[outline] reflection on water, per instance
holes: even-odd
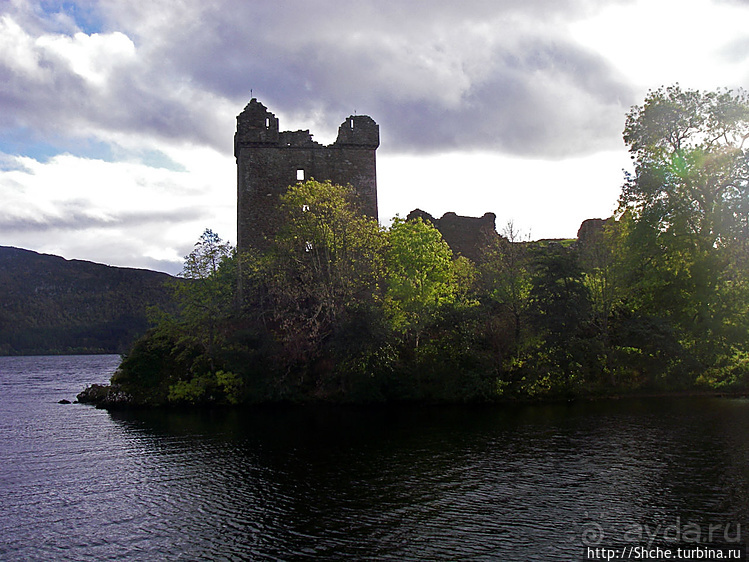
[[[631,400],[504,408],[262,409],[246,412],[153,412],[107,413],[84,406],[55,404],[65,391],[73,394],[116,363],[84,358],[63,374],[51,358],[42,366],[0,358],[3,392],[11,407],[0,414],[0,559],[99,559],[418,560],[579,560],[589,530],[602,531],[604,541],[616,542],[637,526],[716,525],[747,526],[749,491],[749,401],[729,399]]]

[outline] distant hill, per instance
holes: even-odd
[[[0,355],[92,353],[121,353],[127,351],[132,341],[144,333],[148,327],[146,308],[151,305],[168,306],[171,292],[165,283],[174,278],[166,274],[148,270],[114,267],[81,260],[67,260],[61,257],[10,247],[0,246]]]

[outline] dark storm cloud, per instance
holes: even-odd
[[[436,150],[447,148],[485,149],[492,148],[509,153],[525,155],[560,156],[571,153],[583,153],[596,148],[620,131],[623,113],[632,96],[627,87],[615,79],[603,63],[593,55],[568,44],[550,44],[541,39],[524,42],[517,53],[498,52],[493,54],[494,69],[482,80],[473,83],[463,96],[459,106],[446,108],[436,100],[382,108],[390,119],[391,134],[398,137],[398,144]]]
[[[414,152],[475,149],[554,157],[596,151],[621,129],[622,116],[634,99],[629,87],[600,57],[581,48],[565,31],[566,23],[594,11],[599,3],[585,0],[381,2],[376,0],[306,2],[189,1],[178,4],[164,0],[136,4],[111,1],[81,3],[81,11],[109,32],[120,31],[134,42],[135,58],[119,60],[102,88],[81,77],[47,51],[36,51],[45,77],[44,85],[8,64],[0,67],[0,126],[82,134],[130,133],[173,141],[212,145],[223,152],[231,152],[232,117],[210,100],[232,100],[238,113],[249,99],[251,90],[274,112],[334,128],[354,110],[372,115],[380,124],[388,149]],[[57,9],[57,20],[75,21]],[[11,14],[30,22],[30,14]]]
[[[595,2],[573,1],[430,2],[426,11],[422,2],[309,2],[251,3],[232,1],[202,3],[191,18],[181,14],[179,24],[167,31],[171,65],[209,90],[238,101],[238,112],[249,97],[250,89],[275,112],[300,116],[312,113],[332,129],[354,110],[372,115],[381,125],[390,149],[413,151],[476,149],[500,150],[518,154],[558,156],[600,149],[602,139],[618,136],[624,113],[635,100],[631,89],[600,57],[577,46],[572,38],[556,32],[567,21],[595,9]],[[143,14],[122,18],[139,30]]]
[[[38,52],[38,72],[28,72],[0,64],[0,127],[7,129],[27,129],[36,137],[87,136],[94,134],[105,137],[107,132],[144,135],[158,139],[214,145],[220,145],[222,140],[213,127],[215,117],[208,111],[197,115],[186,101],[175,96],[173,88],[186,78],[159,74],[159,69],[128,61],[114,70],[104,86],[98,85],[71,71],[65,63],[44,52]]]

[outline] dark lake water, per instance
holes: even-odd
[[[584,546],[647,542],[648,536],[694,538],[697,532],[733,542],[749,525],[749,401],[741,399],[655,399],[494,408],[308,409],[186,413],[166,412],[108,413],[85,405],[56,403],[74,397],[87,383],[107,381],[118,361],[117,356],[0,358],[0,560],[447,560],[564,561],[583,559]]]

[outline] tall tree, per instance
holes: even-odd
[[[239,382],[233,374],[224,372],[221,357],[225,341],[227,319],[232,312],[236,277],[234,270],[233,247],[207,228],[185,259],[180,279],[172,283],[176,310],[172,312],[153,310],[157,326],[137,341],[125,357],[112,381],[118,389],[131,397],[133,404],[162,404],[170,401],[185,402],[213,401],[224,399],[234,400],[239,394]]]
[[[635,172],[627,178],[621,198],[622,206],[634,211],[638,218],[651,222],[661,231],[678,230],[706,249],[729,244],[748,234],[747,224],[749,169],[745,145],[749,135],[749,97],[743,92],[720,91],[704,93],[692,90],[683,90],[677,85],[650,92],[643,105],[634,107],[627,115],[624,138],[635,164]]]
[[[627,247],[634,258],[631,270],[639,288],[639,304],[651,314],[665,316],[679,331],[683,341],[705,365],[711,364],[718,355],[728,353],[740,335],[732,327],[738,323],[746,327],[745,309],[731,311],[726,303],[736,301],[736,291],[746,286],[746,275],[733,265],[746,260],[749,214],[749,156],[746,145],[749,134],[749,98],[745,92],[684,90],[676,85],[650,92],[642,106],[634,107],[627,116],[624,137],[634,162],[634,173],[627,176],[620,200],[620,212],[633,220]]]
[[[575,250],[558,243],[536,245],[531,252],[531,276],[528,308],[530,324],[524,343],[518,353],[518,358],[510,367],[510,375],[519,385],[520,392],[531,395],[570,390],[585,380],[590,362],[585,332],[590,319],[590,306],[589,295]]]
[[[492,238],[487,245],[484,250],[479,268],[481,275],[482,287],[488,300],[503,308],[510,313],[512,321],[513,347],[517,346],[520,341],[523,321],[528,305],[529,293],[531,288],[528,253],[528,241],[523,241],[519,232],[511,220],[502,231],[503,236]]]
[[[215,371],[214,361],[220,340],[218,325],[231,311],[236,281],[232,259],[234,251],[233,247],[210,229],[206,229],[196,243],[192,252],[187,255],[180,276],[187,281],[174,284],[175,295],[180,311],[180,320],[183,326],[181,331],[187,338],[195,340],[203,347],[210,364],[211,372]]]
[[[388,312],[395,329],[412,338],[417,348],[420,337],[426,327],[435,320],[442,306],[455,301],[457,288],[454,282],[455,277],[466,264],[463,260],[456,266],[453,258],[452,251],[436,228],[419,217],[414,220],[406,220],[396,217],[387,233],[387,245],[386,256],[387,278],[386,303]]]
[[[352,314],[377,298],[379,281],[382,274],[382,237],[377,221],[362,214],[357,204],[355,191],[349,187],[311,180],[291,186],[280,198],[281,227],[268,250],[263,255],[242,255],[244,276],[243,283],[248,291],[246,313],[262,316],[265,326],[273,332],[284,347],[283,358],[288,367],[312,364],[320,355],[324,344],[346,326]]]
[[[559,244],[555,243],[545,247],[537,248],[534,263],[534,272],[530,294],[533,321],[535,326],[547,344],[553,347],[564,347],[570,338],[579,333],[582,323],[590,319],[591,308],[588,289],[585,284],[584,276],[574,251]]]

